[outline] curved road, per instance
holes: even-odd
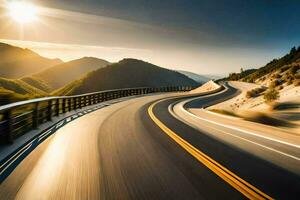
[[[271,163],[214,138],[191,127],[174,117],[168,110],[169,105],[181,100],[188,98],[177,94],[161,94],[163,95],[148,96],[132,99],[103,108],[73,121],[60,129],[41,144],[20,163],[15,169],[0,185],[0,199],[141,199],[241,199],[245,198],[260,199],[297,199],[299,195],[300,180],[299,176]],[[235,94],[236,90],[228,90],[213,96],[205,97],[196,102],[197,106],[204,106],[209,99],[223,99]]]

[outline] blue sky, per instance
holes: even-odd
[[[179,0],[160,1],[156,0],[86,0],[63,0],[65,1],[50,0],[51,5],[81,12],[84,12],[134,21],[147,24],[151,24],[165,27],[186,29],[186,31],[206,33],[208,35],[220,38],[221,42],[214,45],[226,45],[229,43],[234,46],[250,45],[259,46],[269,45],[276,46],[299,42],[300,28],[299,24],[300,20],[300,14],[299,9],[300,5],[300,1],[294,0],[281,1],[277,0],[190,0],[187,1]]]
[[[64,44],[73,44],[87,46],[98,46],[102,48],[107,48],[107,52],[98,51],[100,55],[91,55],[114,61],[124,57],[135,57],[171,68],[188,70],[204,74],[211,73],[227,73],[238,70],[241,68],[260,67],[271,59],[282,55],[292,47],[300,45],[300,11],[300,1],[294,0],[281,1],[275,0],[195,0],[168,0],[162,1],[152,0],[46,0],[41,1],[35,0],[35,4],[52,9],[57,9],[59,13],[64,11],[72,14],[62,14],[60,18],[57,13],[43,18],[51,25],[64,30],[46,30],[54,32],[51,37],[42,31],[34,37],[30,34],[24,34],[21,39],[17,33],[12,35],[12,31],[0,34],[0,39],[25,40]],[[108,53],[109,48],[123,49],[121,53]],[[36,24],[36,28],[41,30],[46,28]],[[74,52],[75,57],[80,57],[82,53]],[[73,58],[70,51],[68,58]],[[56,55],[53,48],[52,56]],[[132,53],[123,52],[127,50]],[[43,52],[40,47],[39,51]],[[90,54],[89,50],[85,51]]]

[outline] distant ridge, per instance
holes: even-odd
[[[33,75],[33,78],[37,78],[44,81],[47,84],[51,87],[51,90],[55,90],[66,85],[75,80],[78,79],[87,73],[104,67],[111,63],[108,63],[110,62],[104,60],[92,57],[86,57],[79,59],[68,62],[54,66],[38,73]]]
[[[200,75],[192,72],[180,70],[178,72],[182,73],[183,74],[197,82],[202,84],[207,82],[211,80],[212,79],[203,75]]]
[[[254,83],[262,84],[266,86],[272,85],[277,87],[285,85],[285,86],[293,84],[296,86],[300,86],[300,45],[298,48],[294,47],[287,54],[280,58],[274,59],[263,67],[257,69],[253,69],[245,70],[239,73],[232,73],[227,77],[221,80],[234,80],[232,81],[238,80],[247,82]]]
[[[50,59],[43,57],[32,51],[28,49],[25,49],[9,45],[4,43],[0,43],[0,77],[9,78],[19,78],[33,74],[43,70],[49,67],[62,63],[62,61],[58,59]]]
[[[111,89],[127,88],[136,87],[150,87],[173,86],[179,86],[185,85],[198,86],[199,83],[178,72],[163,68],[140,60],[132,59],[124,59],[119,62],[97,70],[80,79],[75,81],[60,89],[55,94],[64,95],[80,94],[84,93],[93,92]]]
[[[12,91],[15,93],[25,95],[43,96],[47,95],[47,93],[39,89],[34,87],[19,79],[12,79],[0,78],[0,87],[4,89]]]

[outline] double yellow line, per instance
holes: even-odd
[[[148,109],[148,113],[150,117],[155,123],[157,125],[170,137],[178,144],[200,162],[221,178],[230,185],[241,193],[246,197],[250,199],[274,199],[269,196],[258,189],[249,183],[242,179],[232,172],[202,152],[200,151],[185,140],[179,136],[165,125],[154,115],[153,110],[154,106],[164,100],[160,100],[150,105]]]

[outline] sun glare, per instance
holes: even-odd
[[[35,20],[37,16],[37,7],[32,4],[24,2],[16,2],[16,1],[8,4],[9,15],[17,22],[22,24],[31,22]]]

